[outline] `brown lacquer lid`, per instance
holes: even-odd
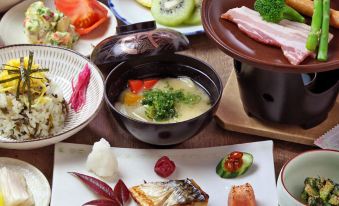
[[[184,50],[188,48],[189,42],[186,36],[174,30],[161,28],[157,29],[154,21],[148,21],[150,22],[145,22],[117,27],[117,35],[107,38],[98,44],[94,49],[91,55],[91,60],[97,65],[116,64],[130,59],[161,54],[168,53],[172,53]]]
[[[288,62],[280,48],[269,46],[255,41],[239,30],[236,24],[220,18],[222,14],[233,8],[238,7],[245,6],[252,9],[254,4],[255,0],[204,0],[202,8],[202,21],[206,34],[214,41],[218,44],[219,48],[227,54],[242,62],[250,64],[256,67],[275,71],[290,72],[304,73],[319,72],[337,69],[339,69],[339,29],[332,28],[331,26],[330,31],[334,36],[329,45],[329,49],[328,53],[329,59],[325,62],[320,62],[310,57],[297,66],[293,65]],[[339,0],[331,0],[331,8],[339,10]],[[306,18],[309,25],[310,25],[310,18]]]

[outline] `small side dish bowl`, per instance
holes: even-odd
[[[68,103],[72,94],[72,82],[74,78],[74,86],[78,80],[78,76],[87,63],[91,73],[91,74],[87,90],[85,103],[80,111],[76,112],[68,106],[68,112],[63,127],[52,136],[40,138],[34,138],[22,140],[16,140],[0,135],[0,148],[19,149],[31,149],[45,146],[57,143],[75,134],[87,125],[96,115],[100,109],[103,102],[104,90],[104,81],[103,76],[95,64],[90,61],[85,57],[74,51],[65,48],[40,45],[12,45],[0,48],[0,64],[4,64],[11,59],[17,59],[21,57],[28,56],[31,50],[34,54],[34,61],[43,68],[48,68],[49,70],[46,74],[47,77],[55,83],[63,94],[65,101]]]
[[[303,206],[305,205],[301,200],[300,196],[304,188],[304,182],[305,178],[310,177],[319,177],[328,178],[332,180],[337,183],[339,182],[338,167],[339,169],[339,151],[329,150],[313,150],[301,154],[295,157],[285,164],[282,169],[279,176],[277,184],[277,188],[279,204],[281,206]]]
[[[223,88],[221,80],[215,71],[208,65],[197,59],[183,55],[173,54],[165,54],[129,60],[120,64],[113,69],[108,76],[105,83],[105,100],[109,108],[113,115],[123,128],[124,128],[136,138],[144,142],[156,145],[171,145],[180,143],[195,135],[211,121],[213,116],[217,109],[222,93]],[[121,93],[126,87],[129,79],[141,79],[153,77],[178,77],[180,76],[186,76],[190,78],[204,89],[211,98],[211,108],[202,114],[192,119],[180,122],[172,123],[153,123],[145,122],[133,119],[121,113],[114,105],[118,100]]]

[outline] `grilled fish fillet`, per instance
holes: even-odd
[[[132,187],[130,191],[134,200],[141,206],[207,206],[209,197],[195,182],[194,180],[188,179],[183,180],[171,180],[167,182],[155,182],[147,183]]]

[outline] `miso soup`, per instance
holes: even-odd
[[[128,86],[121,94],[117,103],[115,103],[115,107],[123,114],[137,120],[154,123],[173,123],[188,120],[196,117],[202,114],[211,108],[210,96],[198,85],[189,78],[187,77],[179,77],[177,78],[147,79],[141,80],[128,80]]]

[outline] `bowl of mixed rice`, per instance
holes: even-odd
[[[37,45],[13,45],[0,48],[0,147],[14,149],[29,149],[41,147],[53,144],[68,138],[82,129],[95,117],[102,105],[104,92],[103,77],[99,69],[85,57],[71,50],[57,47]]]

